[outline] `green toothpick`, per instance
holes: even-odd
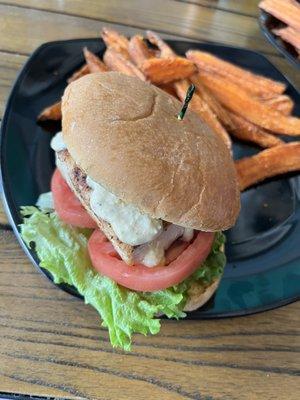
[[[195,91],[195,87],[192,83],[188,88],[187,93],[181,110],[178,114],[177,116],[178,120],[183,120],[185,114],[189,103],[192,98]]]

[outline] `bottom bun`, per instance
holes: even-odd
[[[213,295],[217,289],[220,281],[222,277],[222,274],[220,277],[215,280],[212,284],[206,287],[203,287],[200,282],[195,281],[191,286],[188,291],[188,299],[184,309],[184,311],[193,311],[199,308],[205,304]],[[223,244],[220,248],[220,249],[223,253],[225,249]]]
[[[219,284],[221,278],[218,278],[209,286],[205,288],[198,282],[194,282],[188,291],[188,299],[186,304],[184,308],[184,311],[193,311],[199,308],[205,304],[212,296],[216,290]]]

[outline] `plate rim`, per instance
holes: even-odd
[[[84,299],[75,289],[66,284],[55,284],[49,272],[39,265],[39,260],[35,252],[27,247],[21,236],[19,229],[19,225],[16,217],[12,211],[13,207],[13,202],[11,193],[5,172],[5,163],[6,159],[4,150],[3,139],[7,131],[6,127],[11,107],[11,103],[24,75],[31,66],[34,59],[44,48],[60,45],[67,43],[94,41],[104,41],[100,38],[77,38],[74,39],[50,41],[42,44],[34,50],[18,73],[13,84],[6,102],[5,109],[1,125],[0,134],[0,188],[2,204],[13,232],[25,254],[36,269],[57,287],[62,290],[80,299]],[[280,300],[276,302],[249,309],[230,311],[221,314],[217,313],[213,314],[199,314],[196,319],[192,313],[187,313],[187,319],[191,320],[210,319],[218,319],[245,316],[259,313],[278,308],[294,302],[300,299],[300,294],[287,299]],[[265,55],[254,50],[215,42],[192,41],[185,38],[181,39],[165,39],[169,43],[179,42],[199,45],[203,45],[240,51],[254,54],[262,59],[266,62],[290,84],[300,97],[300,92],[285,74],[280,71]]]

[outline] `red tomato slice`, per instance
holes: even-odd
[[[99,230],[95,230],[88,242],[88,248],[92,263],[95,269],[100,273],[109,277],[121,285],[137,291],[156,291],[165,289],[181,282],[195,271],[207,257],[210,252],[214,237],[214,233],[203,232],[199,232],[192,243],[174,260],[167,266],[149,268],[141,264],[132,266],[127,265],[125,262],[117,258],[117,254],[112,245],[107,240],[104,234]]]
[[[189,245],[189,243],[184,241],[178,240],[176,240],[169,248],[165,253],[165,264],[167,265],[169,264],[177,258]]]
[[[97,228],[97,224],[89,215],[73,192],[68,185],[62,176],[58,169],[56,169],[52,177],[51,184],[51,190],[53,194],[54,206],[57,213],[61,220],[74,226],[85,228]]]

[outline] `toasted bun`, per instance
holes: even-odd
[[[219,284],[222,277],[222,276],[215,280],[212,284],[205,288],[201,283],[196,281],[192,283],[192,284],[188,291],[188,297],[187,302],[184,308],[184,311],[193,311],[199,308],[205,304],[213,295],[217,289]],[[224,252],[225,248],[223,244],[220,248],[221,251]]]
[[[181,107],[180,102],[156,87],[138,79],[115,72],[88,74],[69,85],[64,94],[62,104],[62,112],[63,138],[72,157],[85,173],[124,201],[133,204],[142,211],[154,217],[183,226],[205,231],[214,231],[225,230],[234,224],[240,208],[239,192],[234,164],[225,145],[196,114],[188,110],[183,121],[179,121],[176,116]]]
[[[219,279],[215,280],[211,285],[205,288],[200,284],[196,282],[194,282],[188,292],[188,299],[186,304],[184,308],[184,311],[193,311],[199,308],[205,304],[213,295],[217,289],[220,281],[220,277]]]

